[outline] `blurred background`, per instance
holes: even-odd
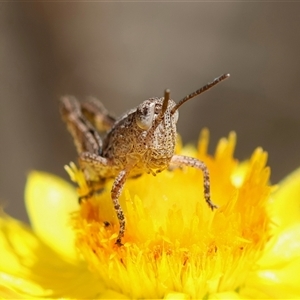
[[[232,77],[213,89],[181,107],[178,130],[185,142],[196,142],[200,129],[206,125],[211,131],[210,150],[212,154],[218,140],[233,130],[237,132],[238,142],[235,154],[239,160],[247,158],[258,145],[269,151],[269,164],[272,168],[272,182],[275,183],[300,165],[300,57],[300,28],[299,13],[300,3],[235,3],[208,2],[198,3],[120,3],[73,2],[57,3],[19,3],[0,3],[0,98],[0,205],[12,216],[27,221],[23,198],[26,175],[32,169],[47,171],[68,178],[63,168],[65,164],[77,159],[72,140],[60,118],[58,111],[58,99],[65,94],[71,94],[81,99],[91,95],[100,99],[108,109],[118,115],[152,96],[162,96],[165,88],[170,88],[172,98],[177,101],[223,73],[229,72]]]

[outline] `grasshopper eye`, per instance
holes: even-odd
[[[152,102],[152,103],[147,102],[146,104],[145,101],[142,105],[137,108],[136,121],[137,125],[142,129],[144,130],[148,130],[152,125],[154,116],[155,108],[155,103]]]

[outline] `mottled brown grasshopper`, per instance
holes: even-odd
[[[176,139],[176,124],[178,120],[178,108],[187,101],[204,92],[230,76],[228,74],[224,74],[176,103],[170,97],[170,91],[166,89],[164,97],[158,98],[151,98],[146,100],[117,119],[111,116],[101,103],[93,98],[81,103],[71,96],[61,97],[61,115],[73,137],[79,156],[79,163],[92,190],[95,184],[102,183],[109,179],[115,179],[110,193],[119,222],[119,231],[116,244],[121,245],[125,230],[125,217],[119,202],[119,198],[127,178],[138,176],[144,173],[150,173],[154,175],[170,167],[190,166],[199,169],[203,172],[204,197],[209,207],[213,210],[218,207],[211,200],[209,171],[204,163],[195,158],[174,154]],[[105,138],[101,139],[99,132],[105,132]]]

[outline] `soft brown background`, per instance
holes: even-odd
[[[300,23],[299,15],[300,3],[206,3],[102,3],[98,2],[80,3],[0,3],[0,10],[0,87],[0,134],[1,138],[0,151],[0,205],[13,216],[27,220],[23,200],[23,191],[27,172],[33,169],[48,171],[67,178],[63,165],[77,158],[71,139],[58,115],[58,98],[64,94],[72,94],[81,98],[88,95],[95,95],[104,102],[107,107],[118,115],[152,96],[162,96],[164,88],[171,88],[172,99],[178,100],[224,72],[231,72],[231,78],[206,94],[188,103],[180,109],[179,130],[185,141],[195,141],[201,128],[207,125],[211,131],[211,152],[220,137],[227,135],[231,129],[238,133],[237,157],[242,160],[249,156],[255,147],[260,146],[269,151],[269,163],[272,167],[272,181],[276,182],[300,165],[299,153],[300,143],[300,90],[299,86],[300,64]]]

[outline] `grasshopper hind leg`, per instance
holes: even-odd
[[[84,115],[99,132],[105,132],[112,128],[112,127],[116,121],[116,118],[109,113],[108,111],[100,101],[93,97],[89,97],[89,98],[81,103],[81,109]]]
[[[77,151],[79,155],[84,152],[88,152],[97,154],[101,153],[102,149],[102,140],[99,134],[92,124],[91,124],[83,114],[80,102],[76,98],[72,96],[65,96],[61,98],[60,111],[63,119],[67,125],[67,127],[73,138]]]

